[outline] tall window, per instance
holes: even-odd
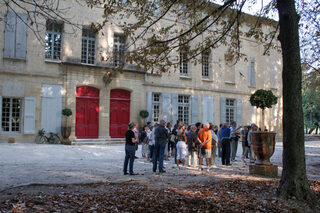
[[[249,68],[248,71],[249,69],[248,77],[249,75],[248,81],[248,85],[250,86],[254,86],[252,87],[256,86],[255,71],[255,59],[253,58],[249,58]]]
[[[3,98],[2,108],[2,112],[1,127],[3,132],[19,132],[20,130],[20,126],[21,118],[20,120],[21,114],[20,116],[21,110],[21,99],[15,98]]]
[[[187,56],[187,52],[183,51],[181,51],[180,54],[180,75],[187,76],[188,74],[188,69]]]
[[[158,93],[153,93],[152,96],[152,120],[155,122],[159,122],[160,108],[160,94]]]
[[[114,66],[119,66],[121,63],[122,65],[126,62],[124,60],[125,52],[125,38],[124,36],[119,34],[115,34],[114,37],[114,46],[113,50],[114,56]]]
[[[226,122],[230,123],[229,124],[234,121],[235,121],[235,110],[236,112],[235,104],[235,100],[233,99],[226,99]]]
[[[189,96],[179,95],[178,98],[178,119],[182,121],[183,123],[187,125],[189,124],[190,110],[190,105]]]
[[[92,31],[87,29],[83,29],[82,32],[82,48],[81,59],[81,63],[94,64],[95,58],[95,41],[96,43],[95,33]]]
[[[61,41],[62,33],[61,35],[62,29],[62,25],[52,21],[47,21],[46,29],[45,44],[45,57],[46,59],[55,60],[61,60]]]
[[[209,54],[207,53],[203,53],[202,56],[202,78],[207,79],[209,78]]]

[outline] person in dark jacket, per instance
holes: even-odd
[[[161,119],[160,124],[155,130],[155,143],[153,161],[153,172],[156,172],[157,168],[157,163],[159,160],[159,172],[162,173],[166,172],[163,168],[163,167],[164,152],[166,144],[168,142],[169,136],[167,129],[165,127],[165,123],[166,123],[163,119],[162,121]]]
[[[196,134],[197,127],[194,125],[191,126],[191,131],[188,132],[187,137],[188,150],[189,154],[189,160],[190,164],[189,166],[195,167],[199,166],[197,165],[198,159],[198,151],[200,143],[199,142],[197,139],[197,132]]]
[[[136,149],[135,150],[135,145],[137,142],[133,130],[135,127],[135,123],[131,122],[133,123],[129,123],[129,128],[126,133],[125,136],[126,140],[125,149],[125,158],[124,162],[123,171],[124,175],[126,175],[128,174],[127,169],[129,163],[129,174],[131,175],[135,175],[135,173],[133,171],[133,166],[135,157],[135,153]],[[130,164],[129,162],[130,160]]]

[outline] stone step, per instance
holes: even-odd
[[[77,139],[71,143],[73,144],[71,145],[104,145],[119,144],[123,144],[125,143],[125,139],[123,138],[113,138],[111,139]]]

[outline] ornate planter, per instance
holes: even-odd
[[[70,137],[71,133],[71,126],[62,126],[61,129],[61,134],[64,139],[66,139]]]
[[[275,149],[275,139],[276,133],[274,132],[266,132],[260,131],[262,132],[252,132],[252,144],[254,152],[257,158],[256,163],[258,165],[272,165],[271,161],[270,163],[270,158],[273,154]]]

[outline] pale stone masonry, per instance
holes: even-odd
[[[157,75],[135,69],[134,65],[126,65],[123,73],[117,73],[110,83],[106,83],[106,74],[113,69],[112,62],[101,60],[112,56],[116,45],[121,45],[121,41],[114,41],[115,35],[121,35],[121,30],[114,24],[117,20],[109,21],[95,39],[95,43],[84,43],[94,51],[94,64],[81,64],[81,56],[86,57],[83,53],[82,29],[61,22],[61,49],[59,59],[46,58],[45,45],[38,40],[33,32],[19,21],[15,15],[7,11],[2,6],[0,13],[5,18],[0,24],[0,142],[7,142],[9,137],[13,137],[18,142],[34,142],[36,136],[39,129],[59,133],[63,122],[61,110],[66,107],[70,108],[73,113],[71,117],[72,128],[71,139],[88,139],[111,140],[111,138],[120,138],[129,121],[143,122],[139,115],[140,110],[148,110],[150,116],[146,119],[155,123],[160,115],[165,115],[169,122],[175,123],[178,118],[189,124],[209,121],[217,125],[222,122],[234,120],[243,125],[254,122],[260,124],[260,110],[253,109],[249,102],[250,95],[257,89],[271,89],[278,98],[278,104],[273,108],[266,111],[266,120],[264,125],[270,130],[278,132],[278,137],[282,136],[282,114],[281,53],[271,49],[270,56],[263,56],[264,47],[253,40],[242,38],[242,46],[244,53],[249,57],[248,61],[241,60],[234,66],[228,64],[225,59],[226,48],[220,47],[211,51],[208,60],[208,76],[202,76],[202,64],[194,65],[188,62],[187,75],[181,75],[179,70]],[[69,12],[72,22],[82,25],[85,30],[91,22],[102,21],[102,8],[89,9],[72,1],[61,1],[61,4],[68,4],[72,6]],[[41,20],[40,31],[44,39],[46,34],[46,20]],[[18,14],[24,14],[17,8]],[[52,29],[52,36],[56,32]],[[134,51],[133,46],[129,51]]]

